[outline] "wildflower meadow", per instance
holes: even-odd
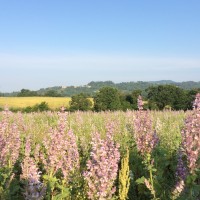
[[[5,108],[0,114],[0,200],[8,200],[82,200],[163,200],[196,200],[200,199],[200,114],[200,94],[197,94],[191,111],[155,111],[143,110],[142,97],[138,98],[138,111],[94,112],[90,111],[84,112],[77,111],[73,113],[67,112],[62,108],[59,112],[25,113],[14,113]]]

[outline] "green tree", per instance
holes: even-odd
[[[0,97],[3,97],[4,95],[4,94],[0,92]]]
[[[148,88],[148,99],[150,107],[152,106],[161,110],[165,108],[169,108],[169,107],[176,110],[186,110],[187,108],[187,92],[184,90],[176,86],[170,85],[158,85],[160,86],[156,86]]]
[[[23,89],[16,95],[19,97],[25,97],[38,96],[38,93],[35,91],[31,91],[27,89]]]
[[[195,99],[196,94],[199,93],[200,93],[200,88],[195,88],[197,89],[192,89],[187,92],[187,108],[191,110],[192,109],[194,108],[191,106],[193,106],[193,102]]]
[[[94,107],[95,111],[102,111],[109,110],[113,111],[116,110],[120,110],[121,108],[121,104],[119,91],[117,89],[110,87],[104,87],[99,90],[99,92],[95,95],[94,100]]]
[[[130,110],[132,109],[132,105],[131,104],[127,99],[128,96],[129,98],[129,95],[127,94],[120,94],[121,108],[123,111]]]
[[[70,110],[73,111],[77,110],[86,111],[91,109],[92,107],[92,102],[88,99],[86,94],[80,93],[81,94],[74,95],[71,97],[70,106]]]
[[[142,91],[140,90],[133,90],[132,94],[131,92],[132,102],[132,107],[135,111],[136,110],[138,109],[138,105],[137,100],[138,100],[138,96],[141,95]]]
[[[62,95],[55,90],[48,90],[44,95],[44,96],[51,97],[61,97]]]

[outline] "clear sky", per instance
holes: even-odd
[[[67,85],[79,85],[86,84],[91,81],[98,81],[111,80],[115,82],[130,81],[145,81],[169,79],[176,81],[200,81],[200,0],[27,0],[0,0],[0,92],[7,92],[19,90],[25,88],[34,90],[45,87]]]

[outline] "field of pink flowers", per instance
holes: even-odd
[[[197,94],[193,111],[184,112],[182,111],[143,111],[141,98],[138,99],[138,111],[116,112],[102,112],[98,113],[90,112],[81,112],[69,113],[62,110],[58,112],[30,113],[32,114],[13,113],[6,109],[0,114],[0,199],[5,200],[9,199],[14,200],[19,200],[23,199],[32,200],[50,199],[55,200],[81,200],[85,199],[98,200],[145,200],[152,199],[169,200],[182,199],[195,200],[200,199],[200,170],[199,166],[200,150],[200,94]]]

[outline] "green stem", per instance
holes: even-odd
[[[62,180],[62,188],[61,193],[63,197],[63,192],[64,182],[66,181]],[[60,199],[62,200],[64,198]]]
[[[152,170],[151,169],[149,170],[150,176],[150,182],[152,187],[152,191],[151,191],[153,195],[153,199],[157,199],[156,198],[154,187],[153,179]]]
[[[193,200],[192,193],[192,188],[190,188],[190,200]]]
[[[53,176],[53,171],[51,170],[49,175],[48,186],[48,200],[53,200],[53,195],[52,195],[54,188],[51,187],[51,183],[50,183]]]
[[[151,192],[153,196],[153,199],[156,200],[156,196],[154,188],[154,184],[153,179],[152,169],[153,165],[151,163],[151,156],[150,154],[147,158],[148,162],[146,163],[148,163],[148,167],[150,167],[149,170],[150,180],[151,188],[152,186]]]

